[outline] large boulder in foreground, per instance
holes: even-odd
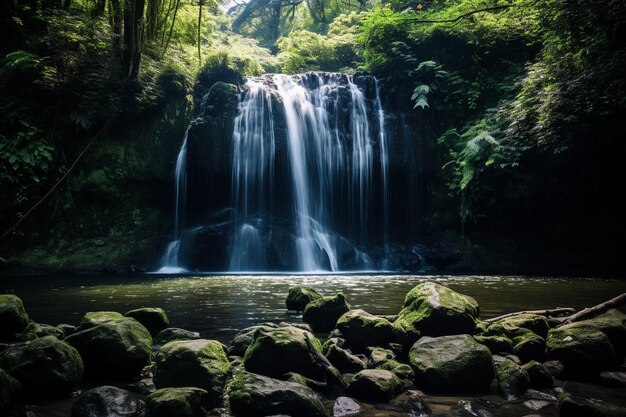
[[[0,367],[20,382],[25,396],[30,399],[53,398],[65,395],[71,392],[83,376],[83,362],[77,350],[67,343],[52,336],[47,336],[35,340],[10,346],[0,353]]]
[[[14,400],[18,393],[20,389],[20,383],[16,379],[12,377],[2,369],[0,369],[0,411],[8,407]]]
[[[392,324],[385,318],[368,313],[360,309],[348,311],[339,318],[336,324],[337,329],[341,331],[342,335],[350,346],[356,349],[363,349],[369,346],[385,346],[394,339],[394,332]]]
[[[145,327],[146,327],[153,337],[157,335],[161,331],[167,328],[169,324],[169,319],[165,311],[161,308],[151,308],[146,307],[132,310],[125,313],[125,317],[130,317],[135,319]]]
[[[305,309],[306,305],[313,301],[323,298],[318,292],[311,288],[303,286],[297,286],[289,289],[288,295],[286,299],[286,306],[288,310],[297,311],[302,311]]]
[[[152,339],[147,329],[134,319],[122,317],[122,319],[110,321],[75,333],[64,339],[79,351],[85,363],[86,374],[93,378],[107,381],[126,380],[136,377],[146,365],[150,363],[152,344]]]
[[[14,338],[16,333],[20,333],[28,326],[29,322],[28,316],[25,310],[21,299],[15,295],[9,294],[0,294],[0,341],[5,340],[10,340]]]
[[[546,343],[548,357],[559,360],[565,365],[565,371],[568,376],[588,376],[610,368],[616,363],[614,351],[608,337],[594,326],[581,322],[566,325],[549,331]]]
[[[347,394],[364,401],[373,402],[389,402],[394,396],[400,392],[402,385],[401,380],[391,371],[380,369],[367,369],[361,371],[356,374],[347,388]]]
[[[303,321],[309,324],[315,332],[329,332],[334,328],[339,318],[345,313],[350,310],[350,306],[347,303],[343,294],[341,292],[336,295],[331,297],[325,297],[312,301],[305,307],[303,315]]]
[[[204,389],[193,387],[177,387],[175,388],[165,388],[157,390],[148,397],[146,405],[146,417],[206,417],[207,413],[211,407],[211,402],[209,394]]]
[[[410,350],[409,355],[410,364],[414,368],[416,376],[416,385],[432,392],[458,392],[487,390],[494,376],[494,368],[491,354],[488,348],[478,343],[469,335],[454,335],[434,338],[430,337],[424,337],[417,341]]]
[[[615,405],[598,399],[585,397],[580,395],[565,392],[559,396],[557,405],[560,417],[622,417],[626,415],[626,407]]]
[[[221,344],[214,340],[199,339],[187,341],[173,341],[162,346],[155,358],[154,383],[157,388],[174,387],[187,387],[191,386],[201,388],[206,391],[212,404],[218,404],[222,396],[226,383],[231,371],[231,365]]]
[[[298,383],[283,381],[264,376],[246,372],[241,372],[233,379],[228,388],[228,395],[231,410],[235,417],[256,417],[282,414],[291,416],[306,417],[327,417],[328,415],[319,397],[313,390]]]
[[[143,417],[144,413],[145,403],[138,395],[129,391],[119,388],[111,386],[101,386],[89,390],[85,392],[77,399],[72,408],[71,413],[71,417]]]
[[[433,282],[425,282],[416,286],[406,295],[403,307],[393,325],[400,339],[408,347],[421,336],[437,336],[461,334],[472,334],[476,327],[476,323],[479,313],[478,303],[472,298],[456,292],[448,288]]]
[[[321,380],[325,374],[315,358],[316,354],[312,349],[321,350],[321,344],[314,335],[305,330],[291,326],[268,329],[258,329],[253,341],[245,352],[243,363],[247,371],[276,378],[283,378],[288,372],[294,372],[315,380]]]

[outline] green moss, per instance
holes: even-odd
[[[311,288],[302,286],[297,286],[289,289],[288,295],[286,301],[286,305],[288,310],[303,311],[308,303],[323,298],[318,292]]]
[[[78,327],[78,331],[87,329],[106,323],[114,321],[120,321],[124,319],[124,317],[121,313],[112,311],[100,311],[98,312],[87,312],[83,317]]]

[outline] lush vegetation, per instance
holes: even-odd
[[[624,236],[624,220],[614,201],[619,192],[624,144],[626,93],[626,6],[619,0],[388,0],[377,2],[353,0],[234,0],[223,4],[210,0],[6,0],[0,5],[0,182],[0,226],[6,231],[65,174],[82,150],[101,134],[109,137],[133,124],[144,123],[176,101],[178,115],[185,115],[204,93],[192,87],[219,81],[235,82],[241,76],[281,71],[292,73],[315,70],[373,73],[382,80],[389,110],[404,112],[413,126],[424,178],[420,201],[425,230],[452,229],[484,241],[515,229],[517,237],[556,244],[588,241],[588,247],[609,247],[612,239]],[[116,166],[101,164],[86,170],[80,183],[68,181],[46,202],[50,219],[76,209],[74,192],[86,188],[114,194],[129,180],[115,144]],[[103,226],[98,233],[123,235],[128,230]],[[22,235],[24,229],[16,228],[8,236]],[[128,224],[137,223],[129,213]]]

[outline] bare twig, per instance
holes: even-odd
[[[557,327],[576,322],[592,318],[605,312],[610,309],[618,307],[626,303],[626,293],[622,293],[622,294],[607,301],[592,307],[586,308],[564,319]]]
[[[513,317],[520,315],[529,314],[540,315],[548,317],[562,316],[568,314],[573,314],[577,311],[572,308],[565,308],[560,307],[552,309],[536,310],[522,311],[505,314],[497,317],[491,318],[484,320],[486,322],[491,323],[499,321],[506,318]]]

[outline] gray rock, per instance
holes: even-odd
[[[352,354],[346,350],[341,348],[336,345],[331,345],[326,356],[329,361],[342,373],[352,373],[357,372],[365,368],[365,364],[361,360],[360,358]]]
[[[85,392],[77,399],[72,408],[71,413],[71,417],[143,417],[145,410],[145,402],[138,395],[123,389],[111,386],[101,386],[89,390]]]
[[[522,403],[527,408],[534,411],[538,411],[542,409],[551,405],[551,402],[543,400],[528,400]]]
[[[570,393],[562,393],[558,399],[559,417],[622,417],[626,415],[626,408],[597,399],[582,396]]]
[[[338,397],[335,401],[333,407],[333,417],[345,417],[357,415],[361,413],[362,409],[360,405],[350,397]]]

